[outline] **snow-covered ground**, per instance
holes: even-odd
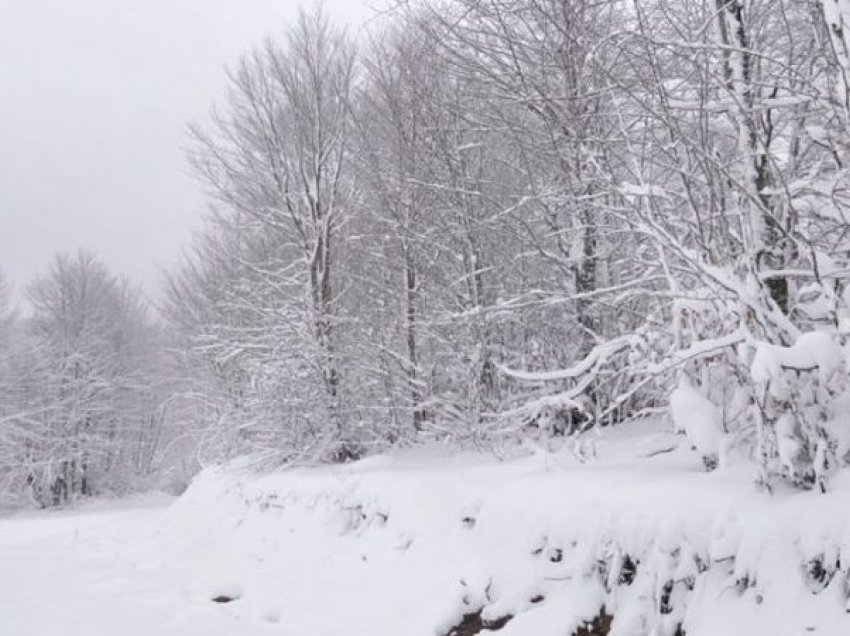
[[[80,510],[44,513],[30,513],[0,520],[0,635],[5,636],[226,636],[268,634],[260,625],[242,622],[234,612],[224,612],[206,599],[191,597],[191,576],[186,576],[180,564],[168,568],[155,557],[155,547],[151,542],[172,498],[164,495],[83,506]]]
[[[183,598],[181,585],[165,571],[153,571],[135,550],[140,537],[147,536],[160,521],[171,498],[160,496],[89,505],[73,511],[27,513],[0,520],[0,635],[5,636],[134,636],[166,634],[235,634],[214,612],[204,613]]]
[[[435,447],[331,468],[293,470],[261,477],[233,469],[204,472],[184,496],[169,507],[162,497],[65,512],[26,514],[0,520],[0,635],[5,636],[196,636],[274,634],[297,636],[442,636],[474,613],[504,636],[566,636],[604,610],[614,617],[610,633],[628,636],[674,634],[679,625],[688,636],[850,634],[850,616],[845,612],[850,560],[850,474],[840,473],[827,494],[778,488],[773,495],[754,489],[751,468],[743,464],[706,475],[700,457],[678,435],[640,424],[596,441],[597,460],[581,464],[573,454],[536,452],[510,461],[472,454],[448,455]]]

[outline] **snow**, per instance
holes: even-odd
[[[0,520],[0,634],[15,636],[153,636],[164,635],[440,636],[466,614],[480,610],[487,621],[513,616],[498,633],[507,636],[563,636],[598,614],[602,606],[615,617],[611,635],[672,634],[680,621],[689,636],[850,634],[850,616],[845,611],[848,575],[845,563],[850,549],[850,472],[838,472],[827,494],[777,488],[772,496],[753,487],[751,466],[736,466],[705,473],[698,453],[662,424],[646,421],[603,432],[595,439],[597,461],[579,464],[569,453],[532,452],[504,461],[476,453],[450,453],[440,445],[378,457],[345,466],[296,469],[259,476],[242,467],[206,470],[170,508],[166,500],[122,502],[70,512],[26,514]]]
[[[685,432],[689,440],[704,457],[716,457],[719,453],[722,428],[722,414],[720,409],[698,391],[690,382],[686,375],[681,375],[678,386],[672,393],[670,397],[671,412],[676,429]]]
[[[507,367],[503,365],[497,365],[501,372],[510,377],[521,380],[533,382],[544,382],[578,378],[594,368],[602,365],[614,355],[623,350],[640,344],[641,340],[638,336],[628,335],[615,338],[597,345],[579,362],[572,367],[553,371],[535,372],[528,372]]]
[[[780,462],[790,475],[797,475],[801,471],[797,468],[805,462],[805,450],[802,443],[798,428],[797,422],[792,413],[787,413],[782,415],[778,418],[776,423],[777,449]]]
[[[763,343],[758,345],[751,367],[751,375],[756,382],[767,383],[773,381],[784,387],[784,370],[802,370],[817,371],[822,381],[826,384],[835,373],[844,367],[843,353],[833,336],[824,332],[813,331],[802,334],[793,346],[785,347]]]
[[[639,197],[647,196],[650,197],[666,197],[667,193],[663,187],[657,185],[644,183],[639,184],[629,183],[623,183],[620,187],[620,191],[624,196]]]

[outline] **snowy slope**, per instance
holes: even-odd
[[[566,636],[604,610],[613,617],[611,635],[673,634],[680,625],[688,636],[850,634],[850,616],[845,611],[850,543],[850,474],[838,474],[831,492],[756,492],[747,466],[704,474],[699,454],[679,436],[640,426],[597,441],[597,460],[582,465],[570,454],[536,453],[506,462],[474,454],[450,455],[434,448],[337,467],[294,470],[260,477],[234,470],[207,470],[166,513],[102,513],[102,523],[79,526],[76,535],[68,536],[68,518],[59,515],[0,521],[0,563],[14,565],[0,572],[0,635],[48,634],[49,615],[59,611],[63,635],[140,634],[270,634],[316,636],[434,636],[446,634],[467,615],[482,610],[481,619],[506,636]],[[51,596],[62,588],[80,596],[76,622],[66,618],[74,612]],[[59,520],[66,535],[38,537],[36,530]],[[29,524],[31,536],[22,538],[15,524]],[[73,567],[87,568],[74,579]],[[38,546],[54,546],[42,555]]]

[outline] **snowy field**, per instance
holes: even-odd
[[[20,514],[0,521],[0,636],[200,636],[272,634],[299,636],[436,636],[479,632],[451,630],[475,625],[505,636],[568,636],[604,611],[614,619],[609,633],[630,636],[684,633],[690,636],[850,634],[850,616],[846,612],[850,537],[850,474],[838,474],[828,494],[778,489],[772,495],[754,489],[751,468],[745,465],[705,474],[699,456],[678,435],[641,425],[595,441],[596,460],[582,463],[570,452],[551,454],[540,451],[509,461],[471,454],[449,456],[434,448],[332,468],[294,470],[259,478],[240,471],[206,471],[179,501],[157,496],[83,507],[75,511]]]

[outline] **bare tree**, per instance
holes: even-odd
[[[315,373],[322,388],[321,415],[314,417],[305,412],[307,428],[324,428],[320,421],[329,421],[337,441],[320,452],[345,454],[353,452],[341,440],[345,438],[338,323],[342,237],[352,193],[347,173],[350,129],[350,101],[356,61],[345,34],[331,26],[319,6],[310,13],[301,12],[297,24],[287,31],[280,46],[271,40],[245,57],[230,77],[230,98],[226,113],[214,113],[211,129],[192,128],[196,143],[191,158],[198,174],[218,203],[218,226],[229,228],[228,240],[232,279],[241,281],[217,307],[228,315],[224,321],[210,326],[210,335],[219,357],[238,357],[250,347],[267,372],[274,368],[280,377]],[[295,403],[306,397],[304,385],[296,383],[284,389]],[[250,336],[247,324],[266,325]],[[290,351],[278,356],[282,346]],[[199,269],[212,265],[198,262]]]

